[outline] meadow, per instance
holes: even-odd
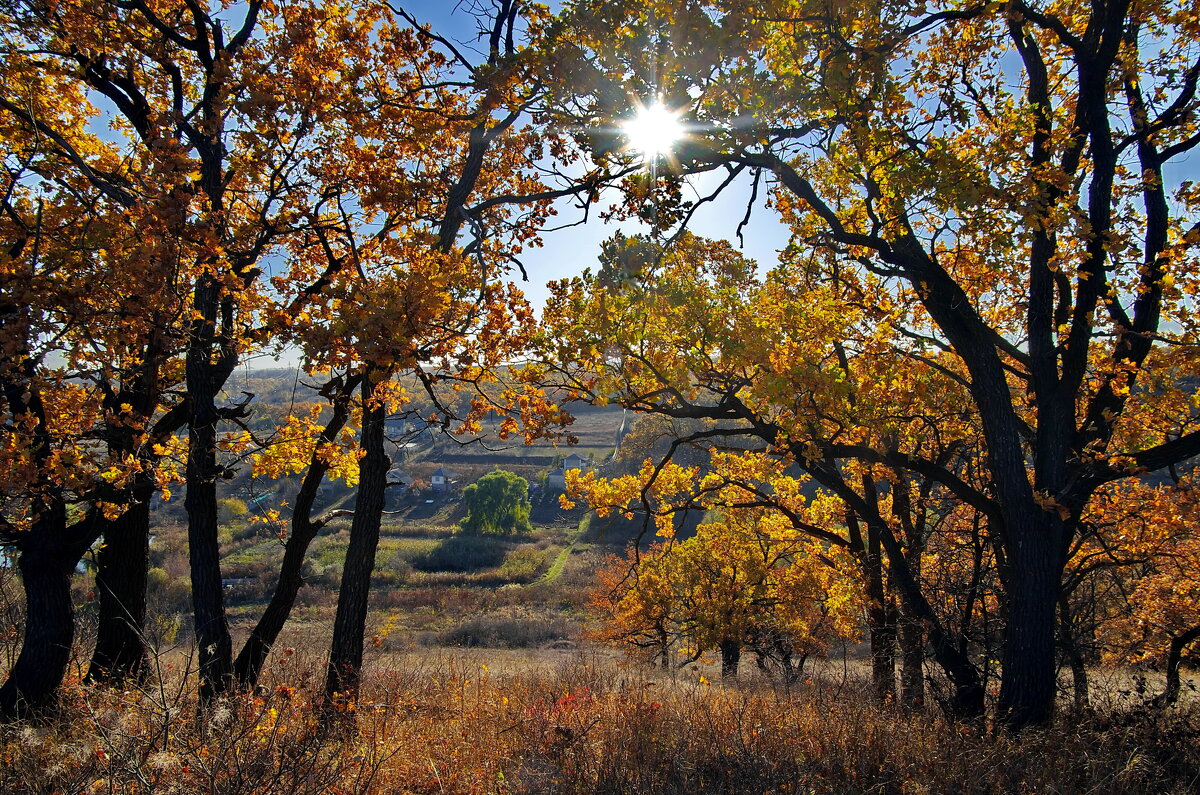
[[[935,709],[911,715],[872,703],[857,668],[830,661],[788,693],[754,677],[726,686],[704,665],[673,673],[586,651],[454,651],[441,648],[394,652],[376,648],[369,658],[362,694],[351,713],[323,723],[313,705],[324,669],[319,645],[277,649],[260,690],[223,699],[205,712],[198,712],[188,654],[180,649],[158,657],[153,677],[142,688],[120,691],[89,688],[74,678],[66,684],[60,717],[0,728],[0,789],[16,793],[587,793],[1185,793],[1195,791],[1200,765],[1200,712],[1193,703],[1161,715],[1129,708],[1117,687],[1108,688],[1087,715],[1062,714],[1053,729],[1012,737],[980,725],[947,723]]]
[[[344,529],[332,528],[314,544],[309,584],[255,691],[227,696],[203,711],[198,703],[195,648],[188,627],[186,587],[173,578],[151,580],[154,636],[151,674],[141,686],[120,690],[95,687],[82,681],[90,639],[87,574],[76,585],[80,629],[77,652],[55,716],[0,727],[0,791],[19,793],[835,793],[1187,793],[1200,783],[1200,708],[1191,689],[1177,707],[1158,712],[1139,706],[1159,685],[1152,672],[1094,670],[1093,701],[1088,712],[1062,711],[1052,727],[1013,737],[988,724],[947,721],[934,699],[916,714],[872,699],[865,649],[844,645],[808,665],[804,678],[788,688],[745,664],[737,681],[721,681],[717,662],[707,656],[685,667],[656,668],[590,642],[584,601],[598,565],[623,539],[605,536],[579,513],[544,511],[532,537],[506,540],[455,534],[453,502],[440,506],[427,522],[386,526],[378,555],[362,693],[351,709],[331,720],[319,708]],[[229,594],[235,635],[249,631],[278,545],[233,528],[223,563],[240,578]],[[167,531],[155,562],[161,572],[182,570],[182,550]],[[13,631],[2,638],[0,668],[14,660],[19,636]],[[10,576],[0,589],[10,612],[18,605]]]

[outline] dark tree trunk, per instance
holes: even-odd
[[[1163,692],[1150,701],[1152,705],[1161,707],[1173,705],[1177,702],[1181,684],[1179,672],[1183,653],[1186,647],[1200,638],[1200,626],[1195,626],[1185,632],[1173,638],[1169,648],[1166,669],[1166,678]]]
[[[313,521],[312,513],[319,488],[330,466],[314,453],[294,503],[291,530],[285,544],[285,551],[277,584],[266,609],[249,636],[235,662],[235,674],[242,687],[255,687],[263,665],[273,645],[286,622],[298,592],[303,584],[302,569],[310,543],[325,522],[321,520]],[[341,383],[334,401],[334,413],[319,437],[322,444],[334,443],[349,417],[349,399],[361,379],[355,375]]]
[[[185,372],[190,408],[185,507],[188,515],[188,541],[195,634],[198,647],[201,706],[206,705],[233,685],[232,644],[224,607],[218,535],[217,482],[223,472],[217,464],[217,424],[221,416],[215,404],[217,394],[237,361],[236,351],[228,337],[233,320],[233,298],[227,295],[222,296],[219,282],[212,275],[205,275],[196,284],[194,301],[199,317],[193,322],[185,362]],[[217,333],[218,313],[223,331],[218,341]],[[218,362],[213,362],[213,354],[219,351]]]
[[[161,371],[174,345],[166,331],[170,324],[168,317],[155,313],[144,336],[141,363],[123,376],[120,389],[105,394],[104,405],[110,416],[106,423],[110,454],[116,459],[137,458],[143,468],[131,481],[125,514],[104,524],[103,542],[96,555],[96,590],[98,597],[97,639],[87,674],[88,682],[121,685],[142,679],[148,671],[145,629],[147,571],[149,566],[150,504],[156,489],[154,470],[160,459],[153,451],[155,444],[165,442],[187,424],[187,404],[177,403],[155,421],[154,416],[162,405]]]
[[[81,556],[95,540],[98,527],[94,509],[82,520],[69,526],[62,486],[53,479],[48,461],[53,448],[40,392],[33,385],[33,359],[26,359],[21,365],[28,380],[8,380],[2,386],[12,417],[31,427],[26,439],[31,457],[40,471],[30,499],[32,527],[16,532],[4,522],[4,539],[19,551],[18,563],[26,602],[25,628],[21,650],[0,691],[0,718],[7,720],[51,711],[56,706],[59,688],[69,663],[74,635],[74,617],[70,594],[70,578]]]
[[[887,596],[884,580],[879,533],[876,524],[868,524],[867,579],[867,596],[868,602],[867,615],[872,664],[872,681],[876,698],[882,703],[895,702],[896,623],[893,609]]]
[[[925,700],[923,667],[925,651],[924,631],[920,620],[910,615],[905,615],[901,617],[900,630],[900,641],[902,662],[901,679],[901,702],[904,707],[914,710],[922,709]]]
[[[286,622],[298,592],[303,584],[301,572],[309,544],[316,533],[315,527],[309,522],[305,522],[308,531],[301,535],[293,521],[293,529],[287,541],[278,581],[269,603],[242,648],[234,664],[234,673],[241,687],[252,688],[256,686],[264,663],[274,643]]]
[[[225,612],[220,563],[215,472],[215,433],[212,424],[192,429],[189,445],[190,455],[185,503],[189,520],[189,555],[195,634],[198,647],[201,703],[205,705],[229,690],[232,684],[232,644]]]
[[[119,686],[132,681],[140,681],[147,672],[148,664],[144,630],[149,544],[150,501],[154,486],[151,481],[136,488],[131,506],[117,519],[108,523],[104,529],[103,542],[96,555],[97,568],[95,588],[98,600],[98,616],[97,639],[87,674],[87,681]]]
[[[372,397],[375,380],[369,376],[364,378],[361,389],[364,404],[361,435],[364,454],[359,464],[359,486],[340,588],[325,686],[325,707],[327,715],[344,714],[357,695],[361,673],[364,637],[371,577],[377,550],[389,461],[383,448],[386,407]]]
[[[1009,572],[1006,584],[1007,600],[1007,623],[1002,659],[1001,685],[998,706],[1000,719],[1010,731],[1018,732],[1027,727],[1046,724],[1052,718],[1057,689],[1055,656],[1056,610],[1060,587],[1061,572],[1058,533],[1054,532],[1056,523],[1045,511],[1038,511],[1042,516],[1033,516],[1021,532],[1011,532],[1008,547]]]
[[[737,641],[727,640],[719,643],[719,649],[721,657],[721,676],[726,679],[736,678],[740,662],[741,652],[741,645]]]
[[[947,708],[953,717],[968,719],[982,718],[985,714],[984,689],[978,672],[970,660],[958,638],[946,631],[941,621],[924,596],[893,533],[885,523],[881,523],[879,530],[881,542],[887,553],[893,583],[904,602],[906,612],[922,624],[928,635],[933,658],[947,675],[955,689]]]
[[[1076,627],[1072,615],[1069,596],[1064,593],[1059,597],[1059,626],[1060,644],[1069,664],[1072,674],[1074,698],[1075,709],[1083,709],[1089,705],[1089,684],[1086,663],[1076,638]]]
[[[74,616],[70,593],[70,578],[78,558],[73,561],[47,547],[22,552],[18,561],[26,603],[26,619],[23,645],[5,683],[0,689],[0,715],[7,719],[27,717],[51,711],[57,703],[58,690],[69,662],[74,634]]]
[[[868,625],[872,667],[872,684],[876,698],[882,703],[895,702],[896,626],[887,605],[872,604],[868,609]]]
[[[658,646],[659,650],[660,664],[663,669],[669,668],[671,663],[670,638],[665,626],[658,626]]]
[[[920,584],[926,541],[927,498],[932,487],[931,481],[925,480],[915,491],[917,498],[914,502],[913,485],[902,470],[895,468],[892,492],[892,511],[903,529],[905,538],[904,559],[913,580]],[[920,710],[924,704],[924,633],[921,620],[906,608],[900,617],[901,679],[901,705],[908,710]],[[896,449],[895,440],[891,440],[889,448]]]

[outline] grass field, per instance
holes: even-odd
[[[672,673],[580,651],[468,651],[371,649],[363,693],[354,710],[331,725],[319,723],[312,702],[324,667],[315,635],[303,645],[282,647],[272,658],[262,690],[228,699],[199,715],[188,679],[189,658],[182,650],[162,655],[155,677],[144,688],[115,693],[68,683],[62,717],[42,723],[0,727],[0,792],[217,793],[873,793],[1194,793],[1200,764],[1197,736],[1200,716],[1193,705],[1158,715],[1142,712],[1103,712],[1062,716],[1054,730],[1014,738],[990,734],[985,726],[946,723],[936,711],[911,716],[870,702],[861,677],[832,663],[787,694],[754,679],[736,686],[719,685],[699,667]]]
[[[347,721],[324,722],[314,705],[324,671],[348,526],[334,524],[315,541],[298,603],[269,660],[261,687],[198,712],[185,580],[186,560],[175,529],[164,530],[155,548],[151,594],[156,650],[152,674],[142,686],[121,692],[90,688],[79,681],[90,638],[86,619],[58,718],[0,728],[0,792],[81,793],[748,793],[1189,793],[1200,787],[1200,707],[1190,678],[1182,706],[1158,712],[1140,706],[1160,686],[1151,674],[1093,670],[1093,706],[1085,713],[1062,712],[1053,728],[1012,739],[983,724],[949,723],[935,705],[916,715],[880,705],[869,697],[869,666],[859,649],[842,649],[810,664],[802,681],[785,689],[745,664],[738,682],[721,682],[718,663],[706,658],[678,669],[653,668],[589,644],[582,605],[597,567],[625,536],[617,532],[609,543],[578,514],[544,504],[530,536],[506,539],[458,534],[456,503],[445,500],[385,524],[377,556],[362,693]],[[235,647],[259,616],[282,551],[279,541],[240,526],[226,533],[224,570],[240,582],[228,592]],[[16,636],[0,639],[0,669],[15,656]],[[85,575],[75,593],[85,604]]]

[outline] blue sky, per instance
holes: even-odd
[[[585,268],[594,265],[602,242],[618,230],[628,234],[647,230],[636,221],[604,224],[593,207],[592,219],[586,225],[549,232],[543,235],[543,248],[525,250],[521,257],[530,279],[521,286],[535,306],[542,306],[548,294],[545,285],[549,281],[578,274]],[[732,240],[735,246],[741,245],[736,236],[737,227],[745,214],[747,202],[751,194],[751,179],[746,177],[725,190],[717,200],[704,204],[697,212],[691,225],[691,230],[705,237]],[[788,243],[788,232],[775,213],[765,207],[765,184],[760,187],[759,196],[750,221],[743,231],[742,253],[766,266],[773,264],[779,251]],[[430,0],[400,3],[401,7],[423,22],[428,22],[434,30],[468,47],[476,44],[476,24],[463,4]],[[692,179],[690,198],[694,200],[717,186],[724,174],[711,174]],[[575,221],[580,213],[564,202],[551,226]],[[551,2],[553,8],[561,3]]]

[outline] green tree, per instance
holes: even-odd
[[[514,473],[498,469],[486,475],[477,482],[466,487],[463,492],[463,501],[467,509],[467,515],[462,521],[460,526],[464,532],[509,535],[532,532],[529,520],[530,506],[528,495],[528,480]]]

